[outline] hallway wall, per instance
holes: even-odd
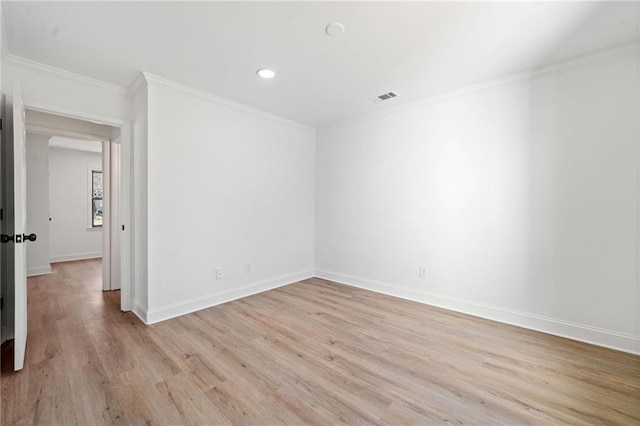
[[[102,257],[102,228],[90,228],[90,189],[89,170],[102,170],[102,155],[97,153],[55,148],[50,148],[49,158],[50,170],[49,194],[50,200],[50,254],[51,262],[64,261],[98,257]]]

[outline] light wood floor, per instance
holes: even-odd
[[[2,424],[215,424],[379,424],[408,425],[442,423],[542,424],[575,423],[640,424],[640,357],[609,350],[315,279],[311,279],[145,328],[132,314],[119,312],[119,292],[100,292],[100,261],[81,261],[53,265],[53,275],[29,279],[29,337],[25,370],[13,374],[5,356],[2,373]]]

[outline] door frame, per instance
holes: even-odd
[[[4,198],[4,188],[3,184],[5,171],[3,162],[5,141],[4,138],[3,131],[0,127],[0,163],[3,167],[0,171],[0,209],[2,209],[2,220],[0,220],[0,233],[4,233],[5,229],[4,218],[5,211]],[[6,267],[2,266],[8,263],[6,259],[6,247],[0,242],[0,298],[6,297],[6,287],[8,279],[5,275],[7,274]],[[3,309],[0,310],[0,345],[9,339],[7,337],[6,313],[7,309],[3,305]],[[0,91],[0,119],[4,124],[5,96],[4,92]]]
[[[132,256],[133,252],[132,225],[133,211],[132,192],[133,176],[132,123],[128,120],[120,119],[108,116],[96,115],[38,102],[24,100],[23,108],[38,111],[114,127],[120,128],[120,187],[118,200],[119,206],[119,223],[112,225],[122,229],[120,236],[121,301],[121,311],[132,311],[133,291],[133,267]],[[107,236],[111,241],[111,235]]]

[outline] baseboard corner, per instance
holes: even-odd
[[[52,273],[51,265],[49,264],[45,266],[33,267],[31,267],[27,269],[27,277],[31,277],[43,275],[47,275]]]
[[[216,293],[190,299],[157,308],[148,309],[147,316],[148,324],[152,324],[156,323],[222,304],[287,285],[313,277],[315,273],[314,269],[310,269],[268,279]]]
[[[147,312],[147,308],[135,301],[133,301],[132,306],[132,312],[144,323],[142,324],[148,325],[148,321],[147,319],[148,315]]]

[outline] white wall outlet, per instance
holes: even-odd
[[[219,280],[223,278],[223,268],[221,267],[219,267],[215,269],[216,275],[216,280]]]
[[[427,278],[428,270],[429,269],[425,266],[420,266],[419,269],[419,277],[425,279]]]
[[[253,265],[251,261],[246,261],[245,264],[245,273],[249,273],[252,272],[253,268]]]

